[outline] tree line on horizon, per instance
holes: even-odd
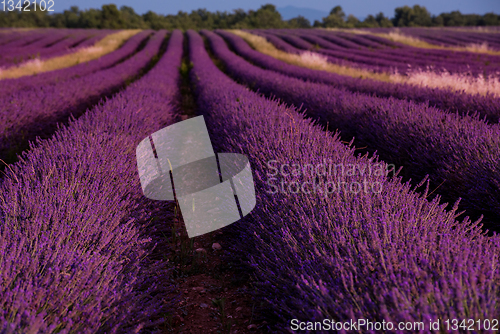
[[[382,12],[375,15],[368,15],[364,20],[360,20],[350,13],[347,17],[341,6],[334,7],[329,14],[320,21],[316,20],[313,24],[307,19],[301,16],[285,21],[274,5],[270,4],[263,5],[257,10],[245,11],[241,9],[237,9],[230,12],[210,12],[205,9],[194,10],[190,13],[180,11],[175,15],[163,15],[150,11],[142,15],[137,14],[132,7],[124,6],[118,8],[115,4],[108,4],[99,9],[80,10],[76,5],[61,13],[49,13],[40,10],[22,11],[0,11],[0,27],[35,27],[76,28],[127,29],[165,29],[169,30],[178,29],[209,29],[300,28],[322,27],[327,28],[364,28],[387,27],[424,27],[457,26],[491,26],[500,25],[500,15],[489,13],[483,15],[473,14],[463,14],[458,11],[454,11],[434,16],[423,6],[416,5],[412,7],[407,6],[397,7],[393,18],[385,17]]]

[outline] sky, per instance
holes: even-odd
[[[394,8],[406,5],[412,6],[418,4],[426,7],[432,14],[437,15],[443,12],[458,10],[465,14],[484,14],[488,12],[500,13],[500,0],[386,0],[382,1],[372,0],[299,0],[258,0],[254,1],[242,0],[149,0],[145,1],[129,0],[113,0],[109,1],[89,0],[56,0],[54,8],[56,12],[60,12],[73,6],[77,6],[82,9],[99,8],[104,4],[115,3],[118,7],[125,5],[134,8],[137,13],[142,14],[150,10],[160,14],[175,14],[181,10],[187,12],[200,8],[205,8],[210,11],[231,11],[238,8],[246,10],[257,9],[263,4],[271,3],[279,8],[290,6],[310,8],[328,12],[337,5],[341,6],[346,14],[351,14],[363,20],[367,15],[382,12],[389,17],[394,17]]]

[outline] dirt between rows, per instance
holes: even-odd
[[[244,279],[237,269],[222,260],[227,240],[221,230],[190,239],[187,235],[182,218],[178,216],[174,222],[170,259],[174,264],[173,282],[175,289],[170,297],[179,300],[174,308],[174,313],[169,315],[169,320],[164,329],[164,333],[191,333],[195,334],[214,333],[240,334],[253,333],[267,333],[267,322],[259,320],[259,316],[255,311],[257,305],[250,293],[248,279]]]

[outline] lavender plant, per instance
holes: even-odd
[[[354,136],[356,145],[367,148],[371,152],[377,151],[383,159],[399,166],[404,166],[404,175],[418,181],[429,175],[434,188],[439,186],[438,193],[446,195],[447,200],[454,202],[457,198],[463,198],[462,206],[471,215],[478,216],[482,214],[487,216],[488,227],[498,229],[498,219],[500,212],[500,129],[498,124],[490,125],[475,117],[467,116],[463,117],[410,101],[404,101],[391,98],[380,98],[348,91],[317,83],[307,82],[256,67],[230,51],[223,39],[214,33],[203,30],[203,34],[208,37],[213,53],[223,64],[226,71],[237,80],[266,95],[278,97],[288,104],[304,107],[309,115],[331,129],[339,129],[346,140],[350,141]]]
[[[337,88],[343,88],[349,91],[362,93],[382,97],[394,97],[399,99],[425,103],[443,110],[464,115],[478,113],[492,123],[498,123],[500,115],[500,99],[492,96],[484,96],[477,94],[465,94],[448,90],[413,86],[413,85],[382,82],[368,79],[353,78],[323,71],[313,70],[285,63],[272,57],[263,54],[254,50],[240,37],[222,30],[215,31],[225,39],[236,53],[253,64],[285,75],[302,79],[306,81],[328,84]]]
[[[21,90],[28,90],[65,81],[69,79],[81,77],[102,70],[110,68],[125,60],[136,52],[141,44],[153,31],[147,30],[139,33],[133,36],[128,40],[124,44],[121,48],[95,60],[70,67],[58,70],[42,73],[35,76],[23,77],[12,79],[6,79],[0,80],[0,92],[3,96],[7,96]],[[78,46],[83,47],[86,42]],[[93,45],[94,43],[86,45],[88,46]],[[100,37],[97,35],[99,39],[105,36]]]
[[[78,49],[92,46],[97,42],[107,35],[111,33],[111,30],[75,29],[77,30],[72,31],[55,34],[49,39],[42,39],[42,40],[32,44],[28,47],[20,48],[20,50],[14,50],[7,48],[3,49],[0,55],[0,67],[7,67],[20,64],[35,59],[45,59],[54,57],[73,52]]]
[[[315,193],[273,193],[268,192],[269,160],[282,164],[319,165],[327,159],[339,164],[376,164],[377,157],[356,156],[355,149],[344,145],[336,134],[327,133],[292,107],[265,98],[232,81],[215,66],[205,50],[203,40],[195,31],[188,31],[190,58],[193,63],[192,76],[199,110],[204,116],[216,149],[243,153],[250,159],[256,185],[257,205],[248,218],[231,226],[240,236],[233,240],[233,256],[244,256],[253,271],[258,296],[267,302],[270,314],[274,314],[278,319],[274,332],[289,330],[291,318],[306,321],[365,319],[392,321],[426,321],[447,318],[498,318],[498,289],[499,273],[496,267],[499,251],[499,237],[486,237],[476,224],[468,220],[456,221],[456,206],[447,212],[437,198],[427,201],[427,191],[421,194],[413,191],[408,183],[402,184],[398,178],[371,175],[369,179],[383,183],[382,193],[333,192],[328,196]],[[360,175],[336,175],[344,182],[360,181]],[[332,181],[333,176],[317,175],[322,182]],[[304,173],[291,178],[299,183],[305,180]],[[205,33],[216,44],[213,35]],[[428,326],[424,333],[431,333]]]
[[[283,40],[279,44],[282,49],[287,48],[282,45],[290,43],[292,48],[296,48],[295,53],[313,49],[315,45],[322,47],[314,50],[327,56],[332,63],[353,65],[378,72],[398,72],[404,74],[410,70],[423,69],[431,67],[436,71],[443,71],[449,73],[469,73],[476,77],[481,75],[485,76],[497,75],[500,70],[500,56],[456,51],[424,49],[401,45],[396,48],[369,48],[363,45],[368,42],[361,36],[352,36],[347,39],[345,34],[310,31],[305,32],[290,30],[267,30],[267,35],[272,34]],[[303,40],[305,38],[316,45]],[[276,39],[272,39],[271,43],[275,43]]]
[[[142,195],[135,159],[135,148],[144,137],[176,121],[175,106],[178,89],[183,37],[181,31],[174,31],[170,38],[167,51],[152,70],[111,99],[95,107],[79,119],[62,128],[49,140],[37,141],[18,163],[9,166],[0,187],[0,333],[134,333],[155,328],[156,324],[163,321],[161,314],[171,309],[166,295],[172,291],[166,280],[159,282],[159,277],[168,278],[169,269],[166,263],[148,258],[152,250],[151,237],[150,210],[155,206]]]
[[[418,28],[406,28],[401,30],[401,33],[418,38],[427,42],[434,44],[451,47],[455,46],[466,47],[471,44],[483,43],[487,43],[488,46],[494,50],[500,50],[500,43],[497,34],[493,32],[483,32],[467,30],[435,29],[430,30]]]
[[[19,91],[0,99],[0,159],[12,161],[14,154],[19,152],[27,146],[28,140],[33,140],[37,136],[47,137],[55,130],[57,123],[66,121],[71,116],[80,116],[86,108],[96,103],[103,97],[111,94],[123,86],[143,69],[159,51],[167,31],[159,31],[153,36],[144,49],[132,57],[114,67],[79,78],[74,78],[63,82],[45,85],[28,90]]]
[[[57,31],[36,42],[31,44],[27,47],[17,48],[19,49],[4,47],[0,54],[0,67],[5,67],[19,64],[24,61],[27,61],[41,55],[45,56],[60,53],[72,45],[77,44],[87,39],[91,32],[81,31],[73,32],[64,30]]]

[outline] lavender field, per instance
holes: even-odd
[[[0,333],[496,333],[500,325],[500,29],[486,28],[253,29],[201,31],[62,29],[0,29]],[[257,202],[251,214],[223,229],[189,239],[176,201],[153,201],[143,195],[136,159],[136,146],[145,138],[165,127],[196,116],[203,116],[215,151],[241,153],[250,159]]]

